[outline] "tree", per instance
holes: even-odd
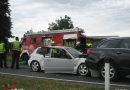
[[[53,30],[57,30],[70,29],[74,28],[73,23],[71,20],[72,19],[68,16],[66,14],[64,18],[60,17],[60,19],[56,20],[56,23],[52,22],[51,25],[49,22],[49,26],[48,30],[52,31]]]
[[[12,36],[11,33],[11,28],[12,24],[10,14],[11,9],[10,11],[9,6],[8,0],[0,0],[0,38],[3,39],[6,37],[11,37]]]

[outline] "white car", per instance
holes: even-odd
[[[37,72],[42,70],[46,73],[71,73],[78,74],[84,76],[86,76],[90,74],[89,69],[86,67],[85,62],[86,58],[83,58],[81,53],[75,49],[70,47],[56,46],[49,46],[47,47],[39,47],[36,49],[34,51],[30,56],[30,58],[28,62],[28,63],[32,70],[33,71]]]

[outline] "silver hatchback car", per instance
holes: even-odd
[[[30,56],[30,58],[28,62],[28,63],[32,70],[33,71],[37,72],[42,70],[46,73],[71,73],[78,74],[84,76],[86,76],[90,74],[89,69],[86,67],[85,62],[86,58],[84,57],[83,56],[80,52],[75,49],[71,47],[55,46],[50,46],[46,47],[39,47],[36,49],[34,51]]]

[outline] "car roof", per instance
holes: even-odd
[[[130,37],[109,37],[111,38],[106,38],[102,40],[96,45],[93,47],[96,47],[102,43],[103,42],[108,40],[119,39],[121,40],[126,39],[130,39]]]
[[[70,48],[72,47],[60,46],[40,46],[43,47],[54,48]]]
[[[106,38],[109,39],[130,39],[130,37],[112,37],[110,38]]]

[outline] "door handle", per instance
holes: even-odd
[[[116,52],[116,54],[123,54],[120,52]]]
[[[46,60],[50,62],[52,60],[48,59]]]

